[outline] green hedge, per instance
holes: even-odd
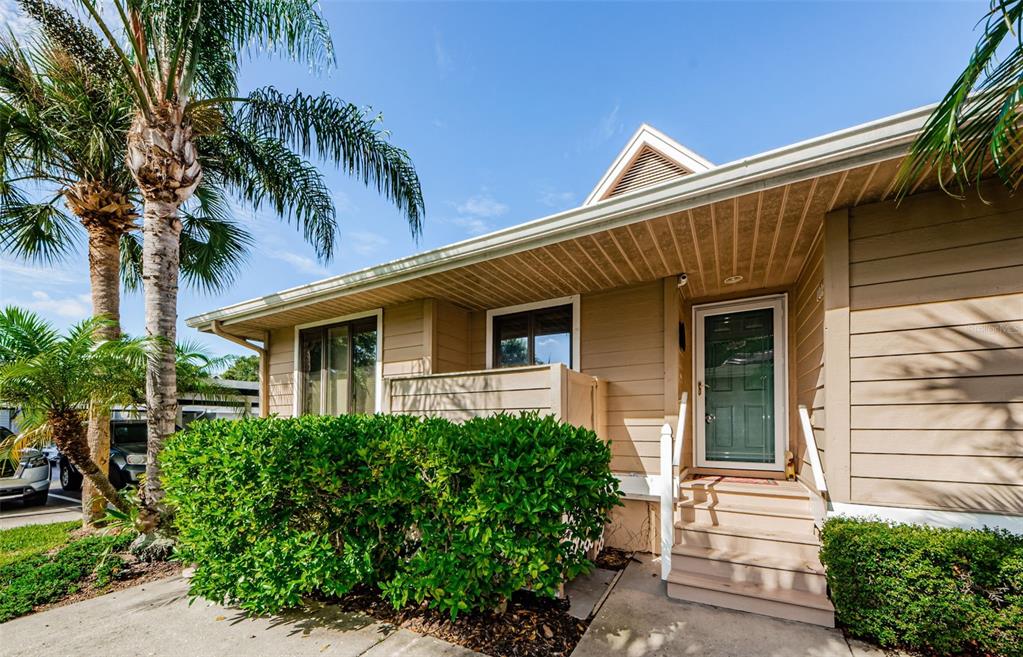
[[[916,649],[941,654],[1023,655],[1023,537],[999,531],[942,529],[838,518],[827,521],[823,531],[822,555],[838,620],[852,635],[877,642],[883,647]]]
[[[423,602],[451,613],[490,609],[523,587],[553,597],[562,581],[590,569],[582,544],[599,537],[611,508],[618,502],[617,480],[609,473],[610,449],[593,432],[532,415],[475,418],[461,425],[442,420],[382,415],[197,422],[168,441],[162,457],[167,498],[174,508],[182,556],[199,564],[192,581],[192,593],[214,600],[226,600],[254,613],[267,613],[298,605],[303,597],[316,594],[342,595],[358,584],[375,585],[395,606]]]

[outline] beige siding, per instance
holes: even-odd
[[[468,314],[469,325],[470,348],[469,357],[469,370],[478,370],[485,369],[486,365],[486,311],[474,311]]]
[[[663,283],[659,280],[651,283],[581,296],[581,371],[607,381],[607,434],[611,441],[613,457],[612,469],[623,472],[658,473],[659,429],[665,418]]]
[[[795,382],[794,389],[795,404],[790,413],[790,427],[795,440],[799,478],[812,485],[813,477],[802,434],[798,406],[805,406],[809,412],[821,462],[825,464],[824,407],[824,302],[823,296],[824,266],[823,231],[814,242],[790,299],[790,331],[793,348],[790,368]]]
[[[429,349],[425,327],[424,308],[425,302],[421,300],[394,306],[385,307],[383,319],[383,372],[385,377],[417,373],[426,373],[430,372]]]
[[[909,198],[897,209],[891,204],[876,204],[850,210],[850,466],[852,502],[870,504],[1023,513],[1023,310],[1023,203],[992,187],[984,192],[991,206],[974,199],[960,203],[938,192]]]
[[[434,309],[434,348],[433,371],[439,373],[467,371],[471,370],[470,312],[448,301],[437,300]]]
[[[271,414],[277,414],[284,417],[293,416],[294,408],[293,402],[295,331],[293,327],[273,330],[270,337],[270,346],[269,357],[270,363],[269,410]]]

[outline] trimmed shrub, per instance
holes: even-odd
[[[167,499],[174,507],[182,558],[197,562],[191,593],[215,600],[226,600],[254,613],[271,613],[300,604],[303,597],[314,595],[341,596],[360,583],[376,587],[396,606],[421,601],[452,614],[492,608],[522,587],[553,596],[561,582],[592,567],[585,555],[585,542],[598,539],[611,508],[618,503],[617,480],[609,473],[610,448],[592,432],[534,415],[480,418],[458,425],[445,420],[383,415],[355,415],[198,422],[169,440],[162,456]]]
[[[825,523],[821,552],[838,621],[852,634],[890,648],[908,648],[943,654],[1023,655],[1023,537],[992,530],[939,529],[912,525],[891,525],[881,522],[838,518]]]

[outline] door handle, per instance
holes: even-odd
[[[716,420],[716,415],[712,414],[706,414],[705,417],[705,421],[708,425]]]

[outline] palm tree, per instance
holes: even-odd
[[[141,196],[124,162],[126,136],[133,117],[133,102],[114,52],[74,16],[44,0],[19,0],[23,9],[43,26],[43,37],[23,48],[13,36],[0,40],[0,210],[0,248],[26,258],[52,260],[65,254],[73,243],[75,221],[59,208],[62,199],[87,231],[94,316],[107,316],[115,321],[99,325],[107,339],[118,335],[119,300],[118,275],[129,290],[141,283],[143,245],[136,218]],[[201,137],[204,180],[180,213],[179,264],[187,283],[212,291],[230,285],[251,239],[231,218],[228,195],[258,210],[264,204],[287,221],[294,218],[313,243],[336,230],[334,206],[326,183],[314,167],[290,151],[225,117],[217,129]],[[109,449],[108,419],[93,413],[88,430],[94,457],[103,469]],[[96,519],[102,516],[102,503],[91,503],[88,488],[83,495],[83,508]],[[46,192],[43,202],[31,202],[23,184]]]
[[[64,337],[33,314],[14,308],[6,308],[0,314],[0,400],[23,409],[22,428],[36,434],[45,432],[102,496],[119,510],[127,513],[129,508],[91,455],[86,436],[86,422],[90,408],[99,409],[108,415],[113,406],[134,404],[136,372],[143,368],[147,357],[145,340],[122,338],[111,340],[101,339],[104,320],[94,318],[78,323]]]
[[[954,196],[964,197],[967,189],[994,171],[1006,186],[1015,191],[1023,181],[1023,132],[1019,123],[1023,115],[1023,43],[1020,39],[1023,27],[1023,0],[991,0],[990,9],[983,19],[984,30],[965,69],[932,113],[913,144],[900,172],[899,196],[907,195],[920,177],[931,171],[936,172],[940,186]]]
[[[242,53],[256,44],[262,52],[277,52],[320,67],[334,62],[329,32],[313,0],[167,0],[159,2],[112,0],[118,18],[109,21],[100,13],[94,0],[79,0],[114,51],[131,91],[135,112],[127,140],[127,164],[143,197],[143,269],[147,333],[173,339],[175,334],[179,234],[183,231],[178,209],[192,197],[206,173],[201,154],[231,144],[230,129],[256,137],[266,149],[275,149],[283,173],[294,170],[287,159],[314,155],[375,186],[404,213],[414,236],[419,235],[424,207],[419,181],[407,153],[388,142],[376,119],[355,106],[326,95],[314,97],[297,92],[289,97],[272,88],[259,89],[241,97],[236,78]],[[173,355],[167,352],[151,359],[147,377],[147,411],[149,439],[144,519],[155,528],[162,493],[156,456],[173,427],[176,405]],[[306,221],[304,228],[323,260],[332,257],[337,235],[336,222]],[[283,186],[292,182],[283,176]]]

